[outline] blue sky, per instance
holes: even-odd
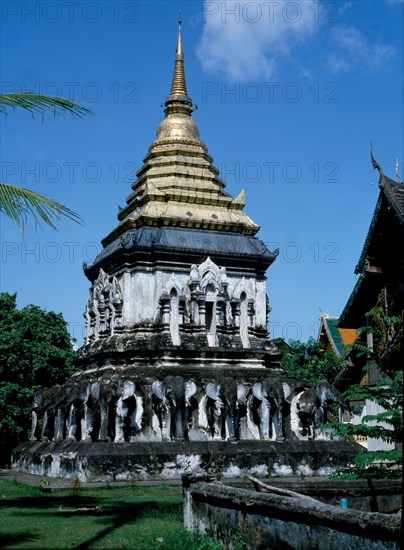
[[[2,92],[25,90],[72,97],[87,102],[94,115],[79,119],[47,115],[33,119],[29,113],[14,111],[1,119],[1,157],[2,181],[26,186],[62,202],[82,215],[84,226],[63,220],[56,231],[36,228],[31,219],[23,235],[8,219],[1,218],[1,291],[17,292],[19,308],[32,302],[48,310],[62,312],[78,345],[82,344],[83,312],[89,286],[81,268],[83,261],[90,263],[100,249],[100,241],[116,224],[117,209],[129,194],[131,185],[163,116],[162,102],[167,97],[171,83],[179,9],[182,5],[183,35],[188,92],[198,107],[194,115],[202,137],[233,196],[245,188],[247,203],[245,210],[261,228],[258,236],[272,248],[280,247],[280,255],[268,271],[267,287],[272,310],[270,317],[270,336],[304,340],[317,335],[320,311],[339,316],[355,283],[354,272],[378,196],[378,173],[373,171],[369,157],[369,143],[373,141],[374,154],[386,174],[394,178],[396,158],[403,176],[403,4],[395,0],[299,1],[204,2],[200,1],[53,1],[5,1],[1,3],[2,39],[1,76]]]

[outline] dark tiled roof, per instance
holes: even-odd
[[[401,224],[404,224],[404,184],[402,183],[395,182],[389,179],[389,183],[382,189],[385,195],[390,207],[392,208]]]
[[[158,227],[145,225],[138,228],[132,228],[108,244],[95,259],[93,264],[84,268],[87,277],[93,280],[97,276],[99,268],[114,260],[118,255],[125,255],[128,262],[130,256],[136,259],[142,254],[158,254],[160,258],[165,254],[170,257],[172,263],[175,254],[187,257],[191,264],[196,263],[198,258],[210,256],[214,262],[227,260],[234,263],[243,261],[251,266],[256,265],[266,269],[276,258],[279,251],[271,252],[263,242],[255,236],[219,231],[166,226]]]
[[[380,274],[371,273],[367,273],[366,276],[360,275],[338,320],[338,327],[353,327],[358,328],[365,325],[366,321],[365,313],[371,310],[371,309],[375,304],[381,289]],[[355,303],[355,307],[353,307],[354,301]]]
[[[365,267],[367,258],[376,251],[371,248],[375,248],[379,255],[389,243],[379,239],[392,238],[386,237],[385,228],[391,227],[390,220],[395,227],[404,227],[404,183],[400,181],[395,181],[385,175],[371,154],[373,167],[379,170],[379,185],[380,191],[360,257],[355,269],[355,274],[360,275],[340,316],[338,323],[339,327],[354,327],[363,326],[365,320],[364,313],[372,308],[376,302],[381,289],[380,274],[372,273],[366,273]],[[397,239],[401,238],[398,234]]]
[[[359,274],[362,272],[366,258],[367,253],[370,243],[377,221],[382,204],[383,199],[382,192],[380,192],[376,205],[364,244],[359,260],[355,268],[354,273]]]
[[[381,172],[379,182],[380,192],[365,241],[362,252],[355,270],[355,274],[358,274],[362,272],[374,230],[382,209],[386,208],[392,212],[400,224],[404,226],[404,184],[401,182],[396,182],[386,176]]]

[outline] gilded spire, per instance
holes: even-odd
[[[190,114],[193,110],[192,105],[192,100],[188,95],[185,78],[184,63],[181,29],[181,14],[180,12],[178,24],[178,36],[176,50],[174,69],[173,78],[170,93],[164,104],[170,109],[165,113],[171,112],[171,110],[179,108],[184,109]]]
[[[202,229],[201,228],[254,235],[259,228],[243,211],[245,204],[245,195],[243,190],[235,199],[225,191],[225,183],[219,176],[219,171],[214,165],[207,148],[201,140],[197,125],[192,116],[193,109],[192,100],[187,94],[184,71],[181,29],[180,19],[172,85],[170,93],[165,102],[164,117],[157,129],[156,138],[150,146],[142,167],[137,173],[137,178],[132,185],[132,192],[126,200],[126,206],[118,212],[119,225],[103,240],[103,246],[107,246],[129,229],[146,225],[159,226],[173,226]]]
[[[175,61],[173,78],[170,93],[170,95],[180,95],[187,96],[186,82],[185,79],[184,64],[182,43],[181,28],[181,14],[180,12],[179,21],[178,36]]]

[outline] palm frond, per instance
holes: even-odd
[[[0,210],[22,229],[24,228],[28,214],[33,216],[39,226],[41,225],[41,221],[52,228],[56,229],[55,221],[63,217],[71,220],[77,223],[82,223],[80,216],[70,209],[55,201],[33,191],[23,188],[5,183],[0,183]]]
[[[33,116],[37,114],[43,114],[47,111],[51,111],[55,115],[59,115],[63,112],[67,112],[75,116],[81,117],[87,114],[92,114],[92,112],[81,104],[78,100],[54,96],[45,95],[28,92],[18,92],[12,93],[0,94],[0,113],[8,114],[8,108],[21,108],[31,112]]]

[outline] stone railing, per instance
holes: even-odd
[[[401,548],[401,513],[389,514],[363,511],[327,504],[303,495],[299,498],[270,493],[262,493],[213,482],[206,476],[183,476],[184,498],[184,523],[186,528],[190,530],[196,529],[215,538],[223,544],[223,548],[231,550],[242,543],[249,548],[284,548],[300,550],[304,548],[331,549],[351,548],[380,550]],[[336,481],[336,491],[341,496],[341,489]]]

